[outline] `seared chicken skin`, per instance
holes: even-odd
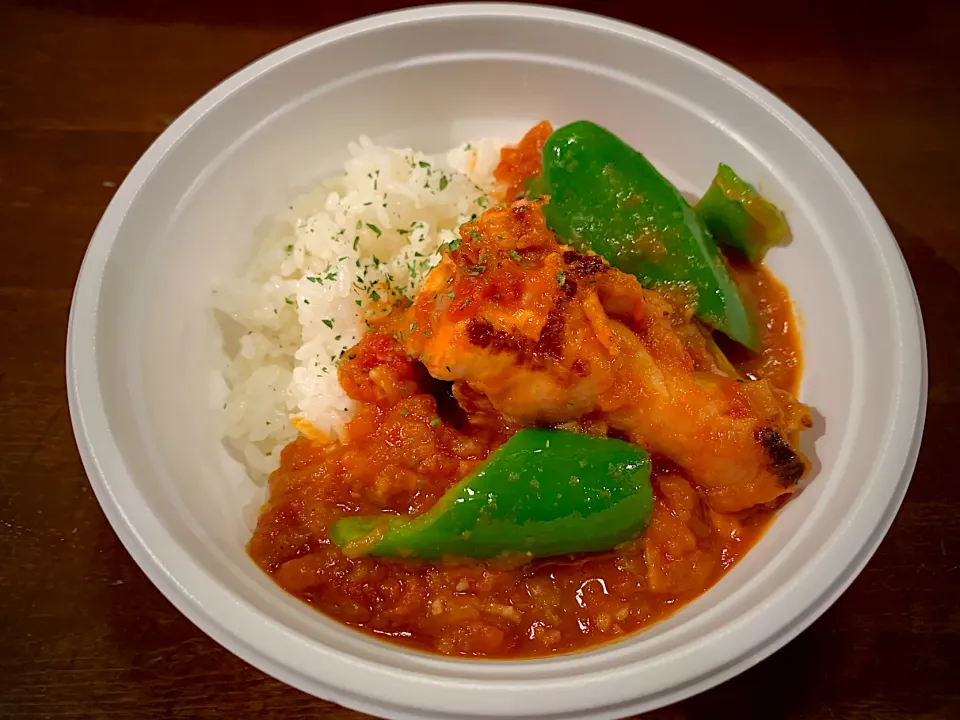
[[[710,506],[717,512],[734,512],[770,502],[793,491],[808,465],[794,445],[798,430],[811,426],[808,408],[765,381],[745,381],[725,374],[704,358],[702,334],[660,294],[642,288],[635,278],[612,268],[599,256],[582,254],[560,244],[545,224],[540,204],[521,201],[510,206],[493,208],[460,229],[461,241],[446,252],[407,313],[404,336],[408,353],[419,357],[433,377],[454,382],[454,394],[462,404],[500,414],[517,425],[578,423],[585,431],[614,433],[642,445],[684,469],[703,490]]]

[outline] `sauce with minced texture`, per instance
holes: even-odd
[[[498,658],[532,657],[575,651],[615,640],[664,618],[711,587],[760,538],[775,510],[760,507],[739,515],[719,515],[708,508],[695,488],[674,465],[653,456],[654,514],[643,535],[608,552],[525,561],[480,561],[450,558],[437,563],[346,556],[327,539],[330,526],[346,515],[390,512],[417,515],[429,510],[445,491],[474,469],[518,428],[493,425],[488,417],[471,418],[451,397],[449,384],[436,381],[383,328],[368,335],[343,358],[338,372],[342,387],[360,406],[341,443],[323,444],[300,437],[283,450],[280,468],[269,478],[270,497],[248,546],[248,553],[282,588],[342,623],[405,646],[455,656]],[[787,292],[766,269],[731,259],[730,268],[748,303],[758,310],[763,348],[757,355],[723,342],[723,349],[742,376],[768,379],[776,386],[795,394],[802,370],[799,338]],[[504,158],[497,177],[515,188],[536,171],[544,128],[539,125],[535,137]]]
[[[799,333],[797,329],[792,304],[786,290],[764,265],[755,266],[741,258],[731,258],[728,267],[747,305],[756,309],[761,342],[760,353],[752,353],[745,348],[717,334],[717,339],[728,358],[737,368],[741,375],[750,379],[768,379],[774,386],[786,390],[795,395],[799,386],[802,367]]]

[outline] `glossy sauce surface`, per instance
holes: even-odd
[[[777,387],[795,395],[799,387],[802,370],[801,344],[791,301],[785,288],[764,265],[755,266],[740,258],[730,258],[728,266],[747,305],[757,312],[761,341],[760,353],[752,353],[744,348],[717,335],[717,340],[727,356],[743,376],[752,379],[766,378]]]

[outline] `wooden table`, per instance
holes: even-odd
[[[114,189],[140,154],[180,111],[228,74],[290,40],[341,21],[404,4],[376,1],[247,3],[212,0],[42,0],[0,7],[0,297],[0,718],[324,717],[343,719],[361,716],[291,689],[244,664],[197,630],[158,593],[121,547],[91,493],[75,450],[64,392],[64,337],[72,287],[88,240]],[[778,9],[775,20],[763,10],[781,3],[682,2],[666,3],[624,1],[565,3],[649,26],[711,52],[772,89],[813,123],[850,163],[884,212],[910,266],[923,307],[929,344],[930,390],[925,441],[911,489],[887,539],[859,578],[826,614],[791,644],[732,682],[648,717],[655,718],[960,718],[960,484],[954,458],[960,432],[960,227],[960,2],[909,2],[885,11],[880,3],[794,3]]]

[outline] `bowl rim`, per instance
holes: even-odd
[[[882,215],[855,175],[827,141],[782,101],[740,72],[701,51],[653,31],[589,13],[541,6],[509,3],[458,3],[405,9],[355,20],[302,38],[268,54],[227,78],[192,105],[153,142],[119,187],[96,228],[81,267],[71,304],[66,353],[68,402],[78,448],[92,488],[116,534],[152,583],[192,622],[226,648],[259,669],[302,690],[363,711],[398,717],[450,717],[446,711],[417,706],[415,695],[390,701],[329,684],[259,646],[218,615],[216,603],[232,599],[223,588],[207,588],[206,598],[181,578],[190,573],[166,566],[149,547],[158,541],[173,542],[144,504],[148,519],[136,522],[118,495],[124,484],[133,486],[111,432],[100,391],[95,337],[101,283],[112,248],[128,210],[152,172],[183,135],[226,98],[262,74],[306,52],[341,39],[405,23],[450,18],[519,18],[567,23],[625,36],[700,66],[738,88],[788,126],[832,173],[872,234],[893,281],[894,308],[899,324],[903,359],[897,375],[908,396],[896,405],[894,424],[911,438],[888,462],[899,469],[899,478],[877,523],[859,529],[859,542],[844,550],[850,556],[841,570],[808,590],[806,603],[778,632],[760,639],[743,639],[737,647],[714,660],[711,672],[692,673],[657,694],[604,706],[576,717],[609,717],[656,708],[713,687],[757,663],[791,640],[823,613],[853,581],[882,541],[903,499],[917,459],[926,411],[927,375],[926,347],[919,303],[904,258]],[[250,621],[263,618],[255,608],[241,608]],[[192,580],[201,583],[203,571],[193,567]]]

